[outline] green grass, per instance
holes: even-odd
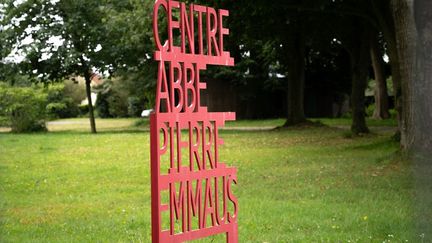
[[[123,131],[147,131],[149,128],[149,118],[115,118],[113,119],[96,119],[97,130],[102,132]],[[73,118],[71,119],[62,119],[48,123],[48,129],[52,132],[63,132],[67,131],[72,132],[80,131],[82,132],[89,131],[89,122],[88,118]],[[279,118],[277,119],[251,120],[244,120],[230,121],[226,123],[226,127],[231,128],[239,127],[246,128],[259,128],[257,127],[266,128],[272,128],[284,125],[285,119]],[[351,118],[340,118],[336,119],[326,118],[314,118],[310,121],[319,122],[327,126],[348,127],[351,125]],[[376,120],[368,118],[367,123],[371,128],[378,127],[396,127],[397,123],[395,119],[381,120]]]
[[[330,118],[315,118],[310,120],[315,121],[319,121],[326,125],[331,126],[351,126],[352,120],[351,118],[340,118],[336,119]],[[383,127],[387,126],[390,127],[396,127],[398,122],[394,119],[378,120],[370,118],[366,118],[366,122],[368,126],[373,127]]]
[[[373,135],[349,139],[342,136],[346,130],[339,128],[319,127],[309,128],[286,129],[274,131],[220,131],[225,143],[220,149],[221,159],[238,167],[238,184],[234,189],[239,201],[239,242],[384,242],[420,241],[419,237],[413,235],[412,204],[413,187],[409,163],[397,155],[398,145],[390,140],[391,132],[386,131]],[[0,242],[150,242],[150,186],[149,163],[149,134],[145,131],[137,131],[133,121],[115,119],[99,125],[102,133],[95,135],[88,134],[82,127],[59,129],[52,133],[19,135],[0,132]],[[117,129],[113,123],[125,125],[122,129]],[[328,119],[325,123],[341,123]],[[212,242],[220,242],[220,235]]]
[[[280,118],[276,119],[254,120],[240,120],[231,122],[227,122],[227,127],[274,127],[281,126],[285,123],[285,119]],[[309,120],[316,122],[320,122],[325,125],[330,126],[351,126],[352,120],[351,118],[336,118],[338,119],[330,118],[313,118]],[[376,120],[371,118],[367,118],[366,121],[368,126],[373,127],[382,127],[380,126],[397,127],[397,121],[393,119],[381,120]]]
[[[97,130],[103,132],[111,132],[118,131],[122,132],[127,131],[137,131],[144,130],[148,129],[148,119],[130,118],[116,118],[104,119],[96,118],[96,124]],[[70,119],[63,119],[49,122],[47,126],[49,131],[54,132],[63,131],[70,131],[74,132],[79,131],[90,131],[90,123],[88,118],[72,118]],[[135,124],[142,120],[147,121],[147,122],[142,122],[139,124],[147,124],[147,125],[143,126],[135,126]]]

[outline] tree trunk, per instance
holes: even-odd
[[[351,51],[352,82],[351,102],[352,112],[352,122],[351,131],[355,134],[368,133],[369,130],[366,124],[365,115],[366,115],[365,108],[365,92],[367,85],[368,73],[368,69],[370,62],[369,48],[370,38],[370,31],[368,27],[364,26],[363,27],[362,33],[354,41],[355,43]]]
[[[94,112],[91,95],[91,85],[90,87],[91,81],[91,77],[89,72],[87,72],[84,74],[86,86],[86,93],[88,102],[89,112],[89,116],[91,128],[91,132],[94,133],[96,133],[96,126],[95,121]]]
[[[432,189],[431,183],[432,173],[432,85],[432,11],[432,1],[428,0],[417,0],[414,2],[415,24],[417,36],[415,60],[414,79],[411,85],[411,102],[413,121],[412,129],[413,135],[409,136],[413,142],[409,148],[414,154],[413,158],[414,162],[414,171],[416,194],[415,220],[417,228],[416,234],[423,234],[426,241],[432,240]]]
[[[415,57],[416,35],[413,12],[413,0],[392,0],[391,5],[395,27],[395,36],[399,66],[401,81],[400,79],[401,100],[400,104],[402,112],[401,115],[401,126],[400,124],[401,139],[400,143],[402,148],[410,148],[413,142],[412,135],[412,131],[413,119],[412,114],[413,110],[411,106],[412,93],[411,88],[413,82],[415,70],[414,71]]]
[[[292,66],[288,74],[287,100],[287,119],[284,126],[296,125],[305,122],[304,105],[304,64],[300,64],[300,62],[304,62],[304,60],[298,60],[299,63]]]
[[[388,54],[391,67],[392,78],[393,86],[393,92],[395,109],[397,112],[398,130],[397,130],[395,135],[400,138],[401,134],[402,127],[404,123],[402,117],[403,117],[402,104],[402,95],[401,84],[400,65],[399,58],[397,52],[397,48],[394,38],[393,40],[389,40],[387,41],[388,45]]]
[[[413,138],[414,146],[419,149],[432,153],[432,22],[432,1],[429,0],[415,1],[415,19],[418,38],[416,48],[415,82],[412,83],[412,107],[416,107],[413,110],[414,131]]]
[[[290,36],[290,39],[287,43],[286,47],[288,52],[287,55],[287,67],[288,71],[287,76],[288,81],[287,90],[287,119],[284,126],[289,126],[293,125],[300,124],[306,121],[304,110],[304,93],[305,71],[305,49],[301,24],[297,23],[296,27],[295,34]]]
[[[400,138],[400,136],[403,124],[402,117],[402,98],[400,66],[397,48],[395,32],[395,25],[392,8],[391,7],[391,2],[385,2],[371,1],[375,17],[378,21],[380,29],[382,32],[387,44],[387,53],[389,57],[391,68],[393,87],[393,92],[395,109],[397,113],[398,128],[396,132],[395,137]],[[379,3],[384,4],[380,7]]]
[[[387,86],[384,71],[384,63],[378,41],[378,37],[375,33],[371,38],[371,45],[370,49],[371,61],[374,72],[375,79],[376,83],[374,91],[375,103],[375,109],[373,115],[373,119],[387,119],[390,117],[389,110],[388,99]]]

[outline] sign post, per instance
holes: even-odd
[[[153,11],[153,28],[156,50],[153,57],[158,63],[155,111],[150,116],[151,156],[152,241],[155,243],[182,242],[224,233],[228,243],[238,243],[237,225],[238,201],[232,190],[233,184],[237,184],[236,168],[227,166],[224,162],[220,161],[219,148],[224,142],[219,136],[218,129],[224,126],[225,121],[235,120],[235,112],[208,112],[207,107],[200,105],[200,91],[206,89],[206,84],[200,77],[200,72],[206,69],[207,65],[215,65],[234,66],[234,61],[229,52],[224,51],[224,37],[229,34],[229,29],[224,27],[224,18],[229,16],[229,11],[193,4],[187,5],[181,2],[168,0],[156,0]],[[159,19],[164,16],[167,21],[166,33],[160,33]],[[161,36],[166,36],[163,46]]]

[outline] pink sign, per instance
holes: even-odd
[[[200,77],[200,72],[206,69],[207,65],[215,65],[234,66],[234,61],[229,52],[224,51],[224,37],[229,34],[229,29],[224,27],[224,19],[229,16],[228,10],[217,10],[213,8],[194,4],[187,5],[178,1],[156,0],[153,12],[153,24],[154,38],[157,49],[154,54],[154,58],[158,63],[157,87],[155,112],[150,115],[151,137],[152,242],[182,242],[224,233],[228,243],[238,242],[237,224],[238,202],[231,187],[237,183],[236,168],[227,166],[220,158],[220,146],[223,142],[218,133],[218,129],[224,126],[226,120],[235,120],[235,112],[208,112],[206,107],[200,105],[200,91],[206,89],[206,84]],[[165,17],[168,27],[162,29],[158,22]]]

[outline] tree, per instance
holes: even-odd
[[[387,119],[390,117],[388,99],[387,86],[386,79],[384,71],[384,66],[383,55],[380,46],[379,39],[377,33],[371,35],[370,49],[370,53],[373,70],[374,71],[375,83],[374,95],[375,99],[375,109],[373,114],[373,118],[378,119]]]
[[[415,0],[413,8],[414,16],[414,26],[410,25],[405,25],[416,32],[414,56],[415,63],[413,71],[414,73],[410,91],[410,105],[413,124],[408,131],[413,133],[407,135],[411,139],[407,139],[413,143],[407,143],[408,147],[414,154],[414,170],[416,193],[416,209],[415,213],[416,219],[417,233],[424,234],[430,240],[432,233],[432,190],[431,186],[432,170],[432,105],[432,57],[431,53],[432,47],[432,16],[431,12],[432,6],[432,1]],[[407,4],[412,4],[409,0]],[[404,33],[410,33],[408,30]]]
[[[391,10],[395,26],[395,40],[401,80],[401,84],[402,102],[401,101],[402,113],[401,146],[410,153],[413,164],[414,185],[416,190],[414,214],[417,233],[422,234],[429,239],[432,233],[431,220],[432,213],[430,205],[432,204],[432,191],[430,185],[430,178],[432,178],[432,168],[431,164],[432,152],[432,109],[430,105],[432,101],[432,58],[431,54],[432,46],[432,16],[430,10],[432,7],[432,2],[425,0],[391,0]]]
[[[354,134],[367,133],[369,132],[365,119],[365,91],[367,86],[368,74],[368,68],[370,63],[369,48],[370,31],[370,27],[361,22],[355,25],[358,35],[353,35],[353,38],[351,42],[351,48],[349,49],[351,64],[352,80],[351,103],[353,120],[352,121],[351,130]]]
[[[153,43],[152,20],[153,1],[144,0],[134,0],[130,1],[117,1],[115,7],[106,8],[106,15],[110,17],[106,19],[105,25],[111,37],[115,41],[108,50],[114,58],[112,74],[122,81],[122,88],[126,89],[131,97],[137,97],[142,105],[148,108],[154,108],[154,100],[156,80],[155,75],[157,71],[157,63],[152,60],[154,49]],[[165,19],[160,21],[160,25],[166,25]]]
[[[305,75],[305,35],[304,30],[305,26],[300,15],[294,15],[291,26],[286,32],[287,37],[282,45],[285,56],[284,60],[285,60],[287,80],[288,81],[287,90],[287,117],[284,126],[289,126],[302,123],[306,121],[304,110],[304,97]]]
[[[415,81],[412,88],[413,101],[415,109],[413,109],[414,123],[415,130],[414,133],[414,146],[420,148],[422,150],[431,152],[432,144],[432,95],[432,57],[431,53],[432,47],[432,15],[430,11],[432,8],[432,2],[428,1],[416,1],[414,6],[415,14],[415,21],[418,38],[416,48],[416,54]]]
[[[272,68],[279,76],[283,76],[286,82],[284,86],[287,94],[287,105],[285,126],[297,125],[306,121],[304,109],[304,99],[306,50],[312,39],[317,38],[316,32],[310,31],[316,26],[319,12],[313,12],[303,11],[306,9],[321,5],[322,1],[300,1],[296,0],[284,1],[277,1],[270,4],[266,1],[261,0],[252,2],[248,1],[237,1],[230,6],[234,11],[235,15],[230,17],[233,20],[230,27],[234,40],[238,41],[237,45],[242,45],[242,51],[247,53],[258,52],[252,59],[248,58],[249,64],[257,62],[261,66],[266,66],[260,70],[268,72],[255,76],[263,78],[262,83],[269,79],[269,72]],[[262,43],[261,49],[252,51],[250,48],[256,47],[255,43]],[[240,63],[245,59],[241,58]],[[259,24],[256,23],[259,18]]]
[[[395,26],[396,24],[393,16],[393,12],[391,4],[391,0],[377,1],[370,0],[370,14],[381,32],[386,43],[386,52],[388,55],[391,68],[391,72],[393,84],[393,92],[395,104],[395,109],[397,112],[398,129],[395,135],[395,137],[399,138],[402,146],[404,142],[406,127],[405,129],[406,124],[404,121],[403,104],[402,81],[400,66],[401,66],[397,43]]]
[[[432,90],[431,81],[431,60],[430,51],[432,47],[430,36],[432,32],[430,13],[431,2],[427,1],[392,0],[390,5],[395,26],[395,38],[397,46],[397,53],[400,65],[399,66],[401,78],[401,87],[403,100],[402,105],[403,114],[402,118],[403,122],[401,145],[408,150],[415,150],[430,151],[432,146],[431,137],[431,119],[432,113],[429,105],[431,98],[430,94]]]
[[[96,0],[68,0],[54,1],[44,0],[40,1],[30,0],[19,3],[12,1],[6,1],[4,24],[7,28],[2,32],[2,43],[7,43],[8,47],[14,47],[26,58],[19,64],[21,69],[28,74],[37,77],[38,81],[47,82],[61,80],[72,75],[79,75],[85,78],[91,128],[92,133],[96,133],[96,127],[91,96],[91,76],[94,71],[103,72],[112,68],[113,59],[110,50],[114,42],[104,24],[106,9],[112,5]]]
[[[401,147],[404,148],[409,149],[413,143],[412,132],[413,125],[412,108],[410,102],[413,94],[411,89],[413,84],[415,71],[415,50],[417,35],[415,28],[413,8],[413,2],[405,0],[392,0],[390,5],[392,13],[395,29],[395,35],[396,53],[399,65],[400,83],[398,84],[400,91],[401,98],[399,106],[400,106],[400,119]]]

